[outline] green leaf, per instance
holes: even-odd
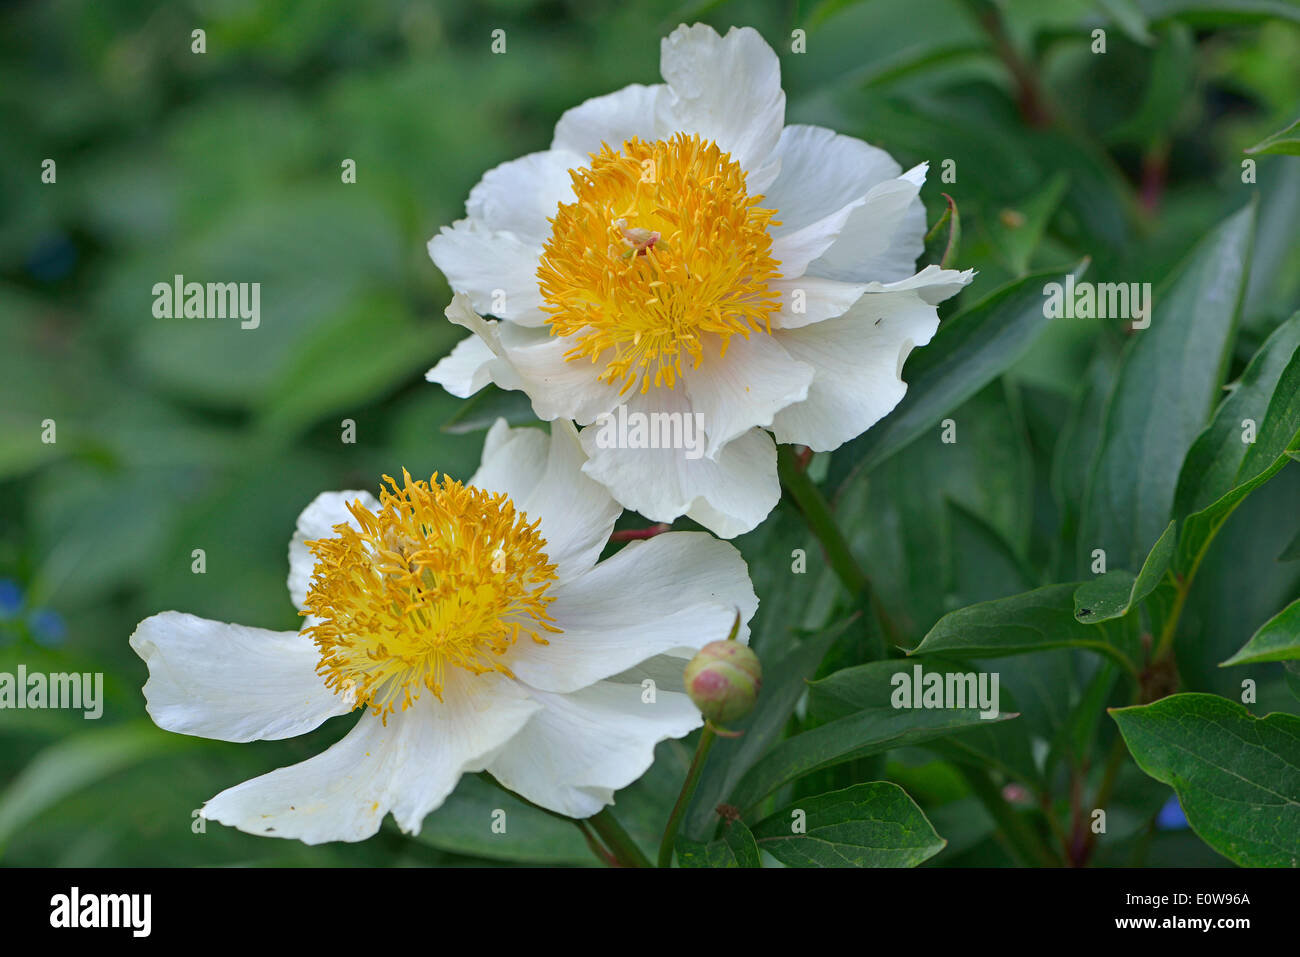
[[[1109,656],[1134,673],[1134,665],[1109,630],[1100,630],[1075,619],[1073,598],[1077,584],[1057,584],[1009,597],[966,607],[950,613],[940,620],[911,654],[950,653],[968,657],[993,657],[1034,652],[1054,648],[1084,648]]]
[[[332,411],[353,409],[394,390],[414,373],[428,368],[435,360],[438,347],[422,324],[405,315],[403,307],[394,296],[373,295],[355,303],[318,332],[307,337],[267,394],[261,426],[271,431],[293,431]],[[366,343],[366,348],[357,348],[356,343]]]
[[[962,730],[1015,717],[1004,713],[989,719],[982,719],[977,709],[894,709],[887,696],[873,696],[872,706],[806,731],[780,742],[746,772],[732,793],[730,802],[747,812],[774,790],[803,776],[818,770],[901,746],[917,744]],[[892,664],[895,670],[907,669],[905,665]]]
[[[1151,593],[1164,577],[1174,553],[1176,542],[1176,523],[1171,521],[1151,550],[1137,575],[1124,570],[1113,570],[1092,581],[1085,582],[1079,586],[1074,595],[1075,618],[1086,624],[1095,624],[1122,616]]]
[[[1300,24],[1300,8],[1290,0],[1143,0],[1142,5],[1149,22],[1155,23],[1174,18],[1193,24],[1207,26],[1233,24],[1245,24],[1284,18]]]
[[[187,742],[181,737],[164,733],[148,722],[135,722],[121,726],[76,734],[42,750],[29,762],[0,795],[0,851],[13,835],[66,797],[130,765],[184,747]]]
[[[1288,661],[1284,663],[1284,680],[1288,689],[1297,700],[1300,700],[1300,661]]]
[[[1255,218],[1253,202],[1212,231],[1154,293],[1149,328],[1135,331],[1121,363],[1109,403],[1100,447],[1085,500],[1078,547],[1086,554],[1100,547],[1114,566],[1137,568],[1170,520],[1180,466],[1208,417],[1227,363],[1246,282]]]
[[[726,823],[722,837],[707,843],[698,842],[682,836],[678,837],[675,846],[679,867],[739,868],[761,868],[761,858],[754,836],[742,821],[734,820]]]
[[[1023,554],[1032,527],[1033,465],[1015,393],[1004,381],[995,381],[948,414],[956,422],[957,442],[945,444],[937,427],[843,489],[834,513],[905,645],[915,644],[943,614],[963,604],[1023,591],[1037,581],[1003,591],[1004,583],[982,578],[1005,572],[1005,562],[990,563],[974,573],[958,549],[970,545],[969,526],[954,525],[951,503],[958,503],[1004,541],[1013,554]],[[966,595],[963,589],[979,590],[996,587],[999,593]]]
[[[1107,143],[1129,143],[1145,148],[1161,137],[1171,134],[1184,115],[1184,104],[1195,88],[1193,82],[1198,64],[1193,30],[1182,24],[1174,23],[1162,28],[1159,42],[1149,60],[1150,66],[1145,90],[1140,104],[1131,116],[1106,134]]]
[[[526,424],[537,420],[530,401],[523,392],[502,390],[494,385],[488,385],[468,399],[453,416],[442,425],[441,431],[451,434],[462,434],[488,430],[498,418],[505,418],[508,424],[514,426]]]
[[[1259,143],[1245,150],[1245,154],[1277,154],[1300,155],[1300,118],[1288,126],[1264,139]]]
[[[1289,441],[1300,428],[1300,403],[1286,402],[1300,387],[1300,312],[1278,326],[1259,348],[1228,395],[1221,401],[1209,424],[1191,446],[1181,469],[1175,497],[1175,515],[1181,518],[1206,508],[1254,476],[1285,450]],[[1257,425],[1254,444],[1243,440],[1243,421],[1249,419]]]
[[[1011,366],[1032,344],[1050,321],[1044,316],[1044,284],[1064,279],[1061,269],[1035,273],[1001,288],[970,308],[943,322],[930,344],[913,352],[903,374],[909,389],[901,402],[884,420],[834,453],[828,480],[831,488],[843,488],[846,482],[902,449]],[[1076,278],[1082,274],[1086,261],[1073,271]]]
[[[893,679],[896,674],[910,671],[916,664],[895,660],[871,662],[841,669],[808,684],[808,713],[823,721],[834,721],[889,701],[894,691]],[[1013,777],[1037,782],[1039,775],[1034,762],[1025,724],[1022,718],[1013,722],[980,721],[977,725],[924,745],[946,758],[994,766]],[[946,672],[978,672],[984,670],[978,663],[929,660],[930,669]],[[1000,699],[998,706],[1001,713],[1019,716],[1020,709],[1009,694],[1008,681],[1004,680],[999,683]]]
[[[1175,502],[1175,517],[1186,517],[1173,564],[1181,574],[1194,571],[1221,526],[1246,496],[1269,480],[1287,463],[1289,454],[1300,448],[1300,314],[1296,314],[1276,329],[1252,359],[1235,390],[1220,404],[1211,422],[1189,451],[1180,476]],[[1243,441],[1243,423],[1248,419],[1258,426],[1253,444]]]
[[[1174,788],[1191,828],[1212,848],[1242,866],[1300,867],[1300,717],[1279,712],[1257,719],[1238,703],[1210,694],[1176,694],[1151,704],[1110,711],[1141,770]]]
[[[1300,599],[1289,605],[1259,628],[1243,648],[1222,663],[1221,667],[1233,665],[1294,660],[1300,659]]]
[[[1033,576],[1003,537],[985,520],[962,504],[949,500],[946,505],[951,535],[951,559],[949,565],[950,591],[959,606],[1006,597],[1031,589],[1036,583]]]
[[[441,808],[426,818],[415,840],[442,851],[494,860],[553,865],[592,864],[596,859],[579,830],[572,822],[552,816],[515,798],[481,775],[465,775]],[[494,822],[503,821],[506,828],[494,830]]]
[[[1068,190],[1069,184],[1068,174],[1059,171],[1041,189],[1027,197],[1023,203],[1006,210],[990,227],[993,243],[1014,274],[1023,275],[1027,272],[1031,256],[1037,248],[1050,221]]]
[[[937,833],[922,811],[900,787],[887,781],[862,784],[798,801],[764,819],[752,831],[759,848],[791,867],[913,867],[934,856],[947,844]]]
[[[1099,4],[1106,12],[1125,35],[1135,42],[1144,45],[1150,45],[1154,42],[1149,30],[1146,16],[1134,0],[1098,0]]]
[[[1284,549],[1277,559],[1280,562],[1284,562],[1300,560],[1300,531]]]

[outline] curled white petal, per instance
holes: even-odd
[[[279,632],[204,619],[172,610],[147,618],[138,625],[129,643],[149,668],[149,677],[143,689],[148,713],[159,727],[174,732],[233,742],[283,739],[308,732],[329,718],[349,712],[355,704],[327,688],[315,669],[320,656],[312,640],[296,631]]]
[[[807,326],[773,332],[788,352],[817,370],[806,399],[778,412],[772,427],[778,441],[804,444],[816,451],[830,451],[858,435],[892,411],[906,392],[901,369],[913,347],[928,343],[938,328],[937,302],[952,295],[972,279],[973,274],[929,267],[916,276],[893,284],[873,283],[846,315]]]

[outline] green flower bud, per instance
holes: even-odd
[[[746,716],[753,708],[761,687],[761,668],[758,657],[746,646],[736,641],[721,640],[712,642],[702,648],[686,667],[684,677],[687,693],[707,720],[716,723],[724,723]]]

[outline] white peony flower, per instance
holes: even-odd
[[[620,510],[600,486],[580,473],[583,457],[573,425],[556,422],[550,435],[497,422],[487,435],[481,467],[468,485],[448,480],[394,482],[377,499],[365,492],[326,492],[302,512],[289,548],[289,592],[306,621],[301,632],[275,632],[166,611],[140,623],[130,644],[150,668],[144,691],[150,715],[165,730],[229,741],[288,738],[311,730],[331,717],[369,706],[347,737],[317,756],[232,787],[207,802],[201,815],[254,834],[299,839],[309,844],[369,838],[390,811],[403,831],[417,833],[425,816],[445,800],[463,773],[487,769],[499,782],[542,807],[573,817],[591,816],[648,769],[658,741],[684,736],[703,722],[681,686],[683,666],[701,646],[728,633],[738,611],[746,623],[758,605],[737,549],[704,533],[668,533],[627,547],[597,563]]]
[[[700,449],[688,449],[677,435],[641,448],[635,437],[611,446],[597,427],[582,430],[586,473],[606,486],[620,503],[658,522],[687,515],[728,538],[760,523],[779,499],[774,438],[828,452],[863,432],[894,408],[906,390],[900,372],[910,349],[929,342],[938,325],[936,305],[959,291],[974,274],[930,267],[912,275],[923,245],[924,209],[918,197],[927,164],[904,172],[883,150],[824,128],[785,124],[778,57],[753,28],[731,29],[724,38],[707,25],[681,26],[662,42],[660,86],[633,85],[570,109],[558,121],[551,148],[491,169],[469,195],[467,216],[429,241],[430,256],[467,302],[453,302],[447,317],[475,331],[427,375],[461,398],[489,384],[526,391],[539,418],[605,425],[621,404],[645,422],[701,422],[706,438]]]

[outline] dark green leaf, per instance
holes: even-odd
[[[1277,154],[1300,155],[1300,118],[1288,126],[1264,139],[1259,143],[1245,150],[1246,154]]]
[[[1135,667],[1109,629],[1101,630],[1081,623],[1075,618],[1073,596],[1077,586],[1072,584],[1057,584],[1002,599],[973,605],[950,613],[938,622],[912,654],[949,653],[965,656],[995,657],[1068,647],[1089,649],[1112,657],[1133,673]]]
[[[929,346],[914,351],[903,374],[909,390],[896,409],[876,426],[835,452],[828,481],[832,488],[841,488],[853,475],[866,470],[903,448],[1007,369],[1029,347],[1050,321],[1044,316],[1044,284],[1064,279],[1061,269],[1032,274],[1001,288],[970,308],[943,322]],[[1079,277],[1085,268],[1083,263],[1072,274]]]
[[[777,788],[815,771],[905,745],[917,744],[993,721],[1007,720],[1015,715],[999,714],[996,718],[982,719],[977,709],[895,709],[885,697],[875,700],[872,705],[845,717],[811,729],[779,743],[745,773],[731,795],[731,802],[746,812]],[[910,670],[907,665],[894,665],[897,671]]]
[[[894,691],[894,676],[900,673],[911,673],[916,664],[897,660],[873,662],[841,669],[808,685],[808,712],[821,720],[834,721],[870,708],[878,708],[889,701]],[[984,721],[944,738],[931,741],[924,746],[949,759],[991,764],[1013,777],[1037,782],[1039,775],[1035,766],[1024,720],[1010,722]],[[930,671],[977,673],[985,669],[974,663],[929,659],[927,663]],[[1000,713],[1017,715],[1020,709],[1008,693],[1008,680],[999,682],[1000,699],[998,705]]]
[[[39,752],[0,794],[0,851],[15,833],[68,796],[128,766],[185,747],[185,739],[160,731],[149,722],[135,722],[115,727],[85,732],[68,737]]]
[[[1255,476],[1284,451],[1300,425],[1300,403],[1287,402],[1300,388],[1300,312],[1276,328],[1254,355],[1230,393],[1221,401],[1211,420],[1189,450],[1181,470],[1175,496],[1175,514],[1181,518],[1209,507],[1237,486]],[[1257,429],[1254,443],[1245,441],[1243,421],[1250,420]]]
[[[1230,658],[1222,662],[1222,666],[1267,662],[1285,661],[1300,659],[1300,599],[1288,606],[1258,629],[1246,645]]]
[[[1195,570],[1218,530],[1246,496],[1272,478],[1288,462],[1288,453],[1300,448],[1300,313],[1275,330],[1252,360],[1234,392],[1222,402],[1213,419],[1190,450],[1179,481],[1175,515],[1186,516],[1173,565],[1181,574]],[[1246,419],[1258,428],[1252,443],[1244,441]]]
[[[1028,270],[1030,259],[1042,239],[1048,223],[1056,212],[1069,187],[1069,176],[1061,171],[1055,175],[1040,189],[1013,208],[1005,209],[989,229],[995,246],[1015,275],[1024,275]]]
[[[1137,575],[1124,570],[1113,570],[1094,580],[1082,583],[1074,594],[1075,618],[1086,624],[1095,624],[1122,616],[1151,593],[1164,577],[1174,553],[1176,541],[1176,523],[1171,521],[1152,548]]]
[[[898,786],[889,782],[861,783],[845,789],[803,799],[767,817],[752,830],[759,847],[790,867],[913,867],[938,853],[946,844],[911,798]]]
[[[506,391],[489,384],[466,401],[457,412],[441,427],[442,431],[452,434],[461,434],[488,430],[499,417],[504,419],[512,426],[522,425],[536,420],[530,401],[524,393],[519,391]]]
[[[1300,717],[1279,712],[1257,719],[1239,704],[1211,694],[1177,694],[1151,704],[1111,711],[1130,750],[1144,772],[1174,788],[1191,828],[1214,849],[1242,866],[1300,867]]]
[[[1154,291],[1149,328],[1135,331],[1119,368],[1118,379],[1110,397],[1102,439],[1085,502],[1079,545],[1084,553],[1103,548],[1111,565],[1137,568],[1169,522],[1180,466],[1207,419],[1225,370],[1245,286],[1254,229],[1254,203],[1230,217],[1206,237],[1167,281]]]
[[[572,822],[555,817],[508,794],[484,776],[465,775],[441,808],[426,818],[416,839],[423,844],[448,852],[489,859],[553,865],[592,864],[596,859],[579,830]]]
[[[754,836],[742,821],[736,820],[725,823],[723,836],[706,844],[679,835],[676,842],[678,865],[683,867],[740,868],[761,868],[761,860]]]

